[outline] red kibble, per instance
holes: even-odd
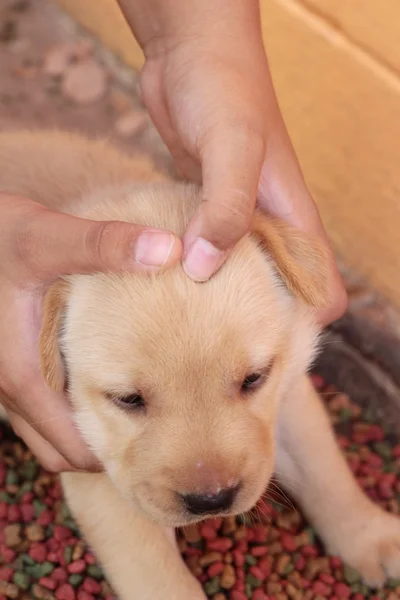
[[[249,571],[253,576],[262,581],[264,580],[266,576],[259,566],[255,565],[252,565],[249,569]]]
[[[96,560],[94,556],[94,555],[89,552],[86,552],[84,556],[84,559],[86,563],[91,565],[95,564]]]
[[[8,510],[8,514],[7,516],[9,523],[16,523],[20,521],[21,519],[21,513],[18,505],[14,504],[13,504],[9,506]]]
[[[310,545],[306,545],[301,548],[301,550],[302,554],[307,557],[314,557],[318,556],[318,551],[316,547]]]
[[[92,595],[88,593],[84,590],[80,589],[78,592],[77,596],[77,600],[95,600],[93,595]]]
[[[1,546],[0,551],[0,557],[3,559],[4,563],[9,564],[13,562],[16,556],[16,552],[11,549],[5,546]]]
[[[230,595],[230,600],[248,600],[247,595],[242,591],[234,589],[235,590],[231,590]]]
[[[200,533],[203,538],[209,541],[214,540],[217,538],[217,533],[215,529],[207,523],[200,527]]]
[[[219,530],[222,524],[223,519],[220,517],[214,517],[216,518],[209,519],[207,522],[208,524],[214,528],[214,529]]]
[[[256,589],[253,593],[251,597],[251,600],[269,600],[268,596],[264,593],[264,591],[260,589]]]
[[[246,553],[248,548],[248,544],[247,540],[243,539],[240,539],[236,544],[236,549],[244,554]]]
[[[35,544],[30,547],[29,552],[29,556],[36,562],[42,563],[46,560],[47,552],[46,548],[44,544]]]
[[[272,562],[271,558],[267,558],[262,560],[258,563],[258,568],[262,571],[264,578],[268,577],[271,573],[272,569]]]
[[[372,452],[367,456],[367,463],[372,466],[379,468],[380,467],[383,465],[383,461],[382,457]]]
[[[232,540],[229,538],[217,538],[217,539],[209,541],[207,545],[208,549],[208,550],[213,551],[222,552],[222,553],[226,552],[231,549],[232,545]]]
[[[56,551],[52,552],[52,551],[48,553],[47,558],[50,562],[59,562],[60,560],[60,558],[58,552]]]
[[[225,565],[220,561],[214,562],[216,563],[211,564],[207,571],[210,578],[212,578],[219,575],[223,572]]]
[[[72,536],[72,533],[70,529],[62,525],[55,525],[54,528],[54,537],[58,540],[64,540]]]
[[[385,437],[385,434],[383,430],[379,425],[375,424],[371,424],[368,430],[369,441],[379,442],[383,441]]]
[[[67,568],[69,573],[74,574],[79,574],[83,572],[86,568],[86,564],[84,560],[80,558],[80,560],[73,561],[73,562],[69,564]]]
[[[365,600],[365,599],[364,595],[360,593],[357,593],[353,595],[352,600]]]
[[[259,557],[263,556],[268,553],[268,547],[266,546],[261,545],[259,546],[255,546],[251,548],[250,553],[255,557]]]
[[[244,554],[237,549],[236,549],[232,551],[233,561],[236,567],[241,567],[243,566],[245,562],[245,558]]]
[[[186,550],[185,553],[187,557],[194,556],[200,556],[202,553],[200,549],[198,548],[193,547],[189,546]],[[95,561],[92,562],[94,563],[89,563],[89,562],[86,558],[86,554],[85,557],[85,561],[90,564],[94,564]]]
[[[341,582],[339,582],[334,585],[334,592],[338,597],[339,598],[344,598],[345,599],[350,598],[352,591],[351,593],[351,588],[345,584]]]
[[[28,503],[24,503],[26,504],[21,504],[20,508],[21,516],[22,514],[22,519],[25,523],[29,523],[30,522],[34,519],[35,515],[34,507],[30,504]]]
[[[331,588],[327,585],[321,581],[317,581],[312,584],[312,588],[313,592],[317,595],[320,595],[324,597],[329,597],[329,596],[331,592]]]
[[[325,573],[321,573],[319,576],[320,580],[329,585],[333,585],[335,582],[335,580],[333,576],[329,574]]]
[[[52,511],[48,509],[45,509],[38,518],[37,521],[38,525],[46,526],[50,524],[54,521],[54,516]]]
[[[294,565],[296,570],[301,571],[305,569],[306,563],[305,559],[303,556],[299,555],[296,559],[294,563]]]
[[[56,589],[58,584],[57,581],[49,577],[41,577],[39,580],[39,584],[44,587],[48,589],[53,591]]]
[[[8,505],[4,502],[0,502],[0,520],[5,519],[3,520],[7,519],[8,507]]]
[[[25,491],[21,498],[21,502],[24,504],[27,503],[25,504],[31,503],[34,497],[34,496],[33,492],[29,491]]]
[[[90,577],[86,577],[82,585],[83,589],[90,594],[99,594],[101,590],[101,587],[99,583],[94,579]]]
[[[254,529],[248,529],[247,532],[247,540],[248,542],[252,542],[255,541],[255,534]]]
[[[14,571],[11,567],[7,566],[0,566],[0,581],[9,582],[11,582],[12,576],[13,578]]]
[[[392,456],[395,458],[400,458],[400,444],[397,444],[392,450]]]
[[[64,583],[56,590],[55,595],[57,599],[58,600],[76,600],[76,596],[74,588],[70,584],[66,583]]]
[[[334,569],[341,569],[342,567],[342,562],[340,558],[335,556],[332,556],[330,560],[331,568]]]
[[[266,541],[266,536],[267,536],[265,528],[262,524],[257,524],[251,529],[254,533],[254,541],[260,543],[262,543]]]
[[[68,577],[67,571],[62,567],[56,567],[51,574],[51,578],[59,582],[63,582],[67,581]]]
[[[46,542],[48,550],[52,552],[56,552],[60,547],[60,542],[54,538],[51,538]]]
[[[288,552],[293,552],[297,547],[297,545],[294,536],[293,536],[289,534],[283,534],[281,537],[281,543],[283,548]]]

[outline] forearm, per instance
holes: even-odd
[[[251,40],[256,36],[261,42],[261,34],[259,4],[259,0],[200,0],[145,0],[118,0],[120,6],[139,43],[143,49],[147,57],[163,53],[179,41],[205,36],[217,39],[221,34],[233,36],[245,36]]]

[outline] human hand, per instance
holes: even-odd
[[[106,223],[86,220],[51,211],[27,199],[0,194],[0,340],[0,399],[4,404],[11,424],[18,435],[23,439],[45,468],[54,472],[76,469],[90,470],[99,468],[94,457],[81,439],[74,425],[71,410],[65,395],[52,392],[46,385],[41,374],[37,347],[41,324],[42,299],[49,284],[59,276],[65,274],[127,269],[133,271],[157,268],[157,264],[171,265],[179,261],[181,254],[181,242],[168,232],[151,231],[142,236],[149,229],[130,224],[114,222]]]
[[[298,228],[318,236],[329,249],[330,263],[330,305],[316,315],[323,325],[341,316],[346,306],[346,294],[319,213],[305,183],[276,99],[263,43],[257,2],[246,0],[204,0],[200,3],[194,0],[146,0],[146,10],[142,10],[145,0],[119,0],[145,52],[146,60],[141,76],[141,86],[143,99],[157,128],[172,154],[181,173],[187,178],[202,181],[204,201],[190,224],[185,236],[183,264],[187,274],[196,280],[205,281],[220,267],[233,247],[249,229],[257,198],[261,208]]]

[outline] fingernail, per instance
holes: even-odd
[[[148,266],[163,266],[169,259],[175,242],[175,238],[171,233],[159,231],[150,231],[146,230],[140,235],[135,246],[135,259],[137,263]]]
[[[221,263],[223,258],[223,253],[206,240],[198,237],[189,249],[184,259],[183,266],[185,273],[191,278],[198,282],[206,281],[217,269]]]

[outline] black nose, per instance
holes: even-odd
[[[225,511],[231,507],[239,489],[239,485],[235,487],[223,489],[215,494],[192,494],[182,495],[181,497],[186,507],[192,514],[199,515]]]

